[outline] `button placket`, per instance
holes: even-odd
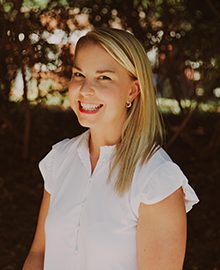
[[[102,169],[104,164],[106,164],[108,161],[108,157],[110,156],[111,152],[107,151],[110,149],[105,147],[101,149],[101,150],[99,159],[93,172],[92,174],[91,171],[91,163],[90,161],[88,149],[85,149],[83,152],[79,151],[80,157],[82,161],[85,166],[85,168],[89,173],[88,177],[88,181],[84,194],[83,199],[81,203],[81,209],[80,209],[78,225],[76,229],[76,236],[75,253],[78,253],[80,247],[79,246],[80,237],[81,225],[82,212],[84,211],[88,196],[92,186],[93,181],[94,183],[94,178],[97,177],[97,176]]]
[[[85,207],[86,201],[87,203],[87,199],[89,192],[89,191],[91,187],[92,179],[94,177],[90,176],[88,179],[88,183],[85,191],[83,201],[81,203],[81,207],[80,211],[78,224],[76,230],[76,240],[75,249],[75,253],[78,253],[79,245],[79,236],[80,232],[81,220],[82,212]]]
[[[80,227],[79,224],[76,230],[76,240],[75,249],[75,253],[78,253],[78,245],[79,235]]]

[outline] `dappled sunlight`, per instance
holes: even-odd
[[[178,103],[175,99],[167,98],[158,98],[157,100],[160,111],[164,114],[172,114],[177,115],[181,113],[181,110]],[[220,113],[220,102],[218,101],[213,101],[204,102],[198,105],[198,111],[202,112],[206,112],[213,113],[211,112]],[[183,109],[192,109],[197,105],[197,101],[195,100],[194,100],[185,99],[180,101]]]
[[[193,29],[195,23],[188,18],[179,17],[186,8],[183,3],[169,2],[169,9],[163,11],[163,0],[153,4],[147,1],[133,2],[133,10],[128,14],[132,15],[133,25],[127,25],[126,18],[122,15],[120,6],[110,8],[111,5],[91,3],[82,7],[73,5],[68,5],[67,1],[59,1],[60,6],[50,9],[46,9],[51,2],[47,0],[31,2],[33,1],[25,0],[19,10],[24,18],[23,24],[27,23],[29,14],[33,11],[40,25],[33,27],[29,23],[26,28],[18,28],[16,34],[17,40],[7,43],[6,49],[17,53],[15,59],[8,54],[7,58],[9,78],[11,82],[10,101],[20,101],[25,97],[32,103],[63,104],[58,100],[64,100],[61,93],[67,91],[67,84],[70,77],[74,55],[75,45],[79,38],[84,35],[96,25],[99,26],[103,25],[121,29],[126,29],[135,34],[137,33],[142,40],[155,73],[154,79],[159,95],[164,100],[159,102],[162,111],[168,111],[175,114],[181,113],[182,108],[189,108],[193,102],[188,100],[209,96],[211,100],[219,97],[219,88],[215,85],[214,89],[207,90],[206,81],[208,76],[206,70],[210,70],[210,65],[214,71],[210,77],[212,81],[218,80],[218,74],[214,69],[218,69],[218,59],[213,56],[207,58],[207,49],[204,57],[199,48],[191,52],[186,39]],[[4,10],[8,17],[14,8],[8,1],[4,1]],[[162,12],[173,15],[176,21],[166,21]],[[7,38],[14,40],[14,29],[7,29]],[[23,55],[23,69],[21,69],[21,62],[19,54]],[[206,112],[212,105],[202,106]],[[24,83],[27,90],[27,94],[24,93]],[[11,17],[12,22],[17,17]],[[174,96],[180,102],[175,101]],[[208,96],[207,91],[211,91]]]
[[[220,98],[220,87],[219,87],[217,88],[216,88],[213,90],[214,94],[217,98]]]
[[[1,245],[0,270],[19,270],[30,245],[37,219],[36,207],[40,205],[40,197],[43,187],[37,167],[39,161],[53,144],[65,138],[70,138],[84,132],[76,117],[71,108],[68,96],[68,83],[71,77],[76,44],[79,38],[95,27],[112,27],[126,30],[132,33],[142,42],[152,66],[154,75],[153,81],[157,90],[157,103],[165,124],[165,146],[173,158],[185,167],[186,175],[198,192],[201,201],[195,214],[189,216],[189,238],[184,269],[210,269],[215,270],[220,269],[219,244],[219,199],[220,105],[220,57],[219,34],[220,0],[195,1],[177,0],[134,0],[129,1],[119,0],[72,1],[64,0],[0,0],[1,25],[0,32],[0,153],[1,172],[0,176],[1,230],[0,241]]]

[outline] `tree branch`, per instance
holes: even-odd
[[[209,7],[212,12],[216,17],[218,20],[220,17],[220,13],[215,7],[211,0],[206,0],[206,4],[207,3]]]

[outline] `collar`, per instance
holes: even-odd
[[[88,171],[90,172],[91,168],[90,158],[89,145],[90,131],[89,129],[81,135],[79,139],[79,142],[77,147],[77,151],[80,158],[82,162]],[[115,145],[105,146],[101,146],[100,149],[99,163],[105,161],[105,162],[110,160],[113,156],[116,150],[116,143]]]
[[[81,137],[77,148],[81,151],[89,152],[89,141],[90,135],[90,131],[89,129],[83,133],[80,137]],[[107,145],[103,146],[100,147],[100,156],[103,156],[111,154],[115,151],[116,147],[116,144],[108,146]]]

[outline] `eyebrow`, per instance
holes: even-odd
[[[95,72],[99,74],[104,73],[117,73],[113,70],[109,69],[105,69],[101,70],[98,70]],[[75,65],[72,67],[75,68],[81,71],[83,70]]]

